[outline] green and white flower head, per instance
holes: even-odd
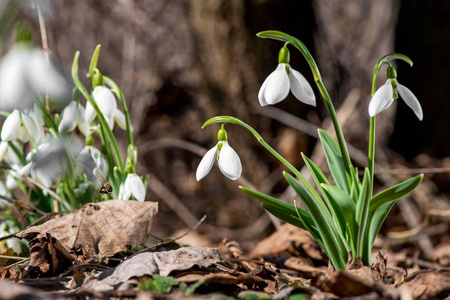
[[[289,65],[290,54],[286,44],[279,52],[279,63],[277,68],[268,76],[259,90],[258,97],[261,106],[272,105],[280,102],[285,99],[290,90],[296,98],[302,102],[316,107],[316,98],[311,86],[301,73],[295,70]]]
[[[143,202],[145,200],[146,192],[145,186],[140,176],[137,175],[133,166],[129,161],[127,164],[127,176],[124,183],[121,184],[119,190],[119,194],[118,198],[124,200],[129,200],[133,196],[139,201]]]
[[[43,126],[40,119],[41,115],[33,109],[23,112],[18,110],[14,110],[6,119],[2,127],[1,138],[4,141],[8,141],[19,140],[24,143],[31,141],[36,144],[45,139]]]
[[[77,125],[81,132],[86,136],[89,134],[90,127],[88,121],[87,123],[85,117],[86,113],[85,109],[80,103],[76,101],[72,101],[62,112],[58,128],[59,132],[64,133],[68,133],[74,130]]]
[[[394,99],[398,99],[399,94],[403,100],[415,113],[419,120],[423,120],[423,114],[422,109],[420,103],[414,94],[406,87],[402,85],[396,80],[397,76],[396,71],[391,65],[387,70],[387,79],[386,83],[377,90],[370,101],[368,111],[370,116],[373,117],[380,113],[389,107],[393,103]]]
[[[241,176],[242,170],[242,165],[239,157],[235,151],[229,145],[227,139],[227,134],[222,124],[222,128],[218,131],[218,139],[219,141],[216,146],[215,146],[208,151],[202,159],[197,169],[196,173],[196,177],[197,181],[203,179],[210,171],[217,159],[219,168],[224,175],[228,178],[232,180],[236,180]]]

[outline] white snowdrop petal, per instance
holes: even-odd
[[[118,125],[121,128],[125,130],[126,130],[126,121],[124,113],[118,109],[117,109],[114,114],[114,120]]]
[[[130,174],[128,174],[125,181],[124,185],[123,200],[129,200],[131,196],[132,192],[131,181]]]
[[[87,102],[86,104],[85,115],[85,121],[88,123],[90,123],[95,119],[96,115],[95,109],[93,107],[90,103],[91,102]]]
[[[94,89],[93,96],[100,110],[105,117],[112,119],[114,116],[114,114],[117,109],[117,105],[116,100],[111,90],[104,86],[98,86]]]
[[[72,101],[62,112],[60,120],[58,127],[59,132],[62,133],[66,133],[70,132],[74,130],[77,124],[78,119],[77,104],[75,101]]]
[[[88,136],[90,131],[90,125],[86,120],[85,116],[86,114],[86,110],[82,105],[78,103],[77,106],[77,121],[78,127],[82,133],[86,136]]]
[[[198,181],[205,177],[210,171],[216,159],[217,149],[218,146],[216,145],[207,152],[200,162],[197,169],[196,173],[196,177],[197,181]]]
[[[420,103],[414,94],[406,87],[397,82],[397,88],[399,93],[401,97],[408,106],[413,110],[417,117],[421,120],[423,119],[423,114],[422,109]]]
[[[242,167],[240,159],[236,152],[229,145],[227,141],[223,141],[223,146],[219,154],[219,160],[218,164],[220,169],[225,176],[231,180],[235,180],[241,176],[242,171]]]
[[[4,141],[8,141],[16,139],[18,137],[21,125],[21,120],[20,113],[18,110],[14,110],[5,120],[2,127],[1,135],[1,139]]]
[[[28,61],[28,67],[27,78],[35,91],[37,93],[41,95],[49,94],[53,98],[57,98],[58,101],[52,103],[63,107],[68,104],[68,100],[70,95],[70,91],[68,83],[63,74],[59,69],[54,61],[47,59],[46,54],[40,49],[35,49],[30,53],[30,57]]]
[[[374,95],[369,104],[369,106],[368,111],[370,116],[372,117],[378,114],[388,108],[392,103],[394,99],[393,98],[393,91],[390,78],[388,79],[386,83],[377,90]]]
[[[294,96],[299,100],[304,103],[309,105],[316,106],[316,98],[312,88],[309,83],[301,73],[297,71],[290,67],[290,84],[291,90]]]
[[[21,114],[23,124],[26,131],[32,141],[36,143],[39,141],[40,137],[40,133],[38,124],[36,124],[36,123],[31,117],[24,113]]]
[[[289,93],[290,85],[289,77],[286,71],[287,64],[279,64],[276,70],[270,74],[267,78],[265,84],[264,82],[265,87],[262,93],[260,103],[266,103],[269,105],[273,105],[285,99]]]
[[[130,186],[132,193],[133,196],[139,201],[143,202],[145,199],[145,195],[146,193],[144,183],[143,183],[141,178],[136,174],[131,174],[127,175],[130,176]]]

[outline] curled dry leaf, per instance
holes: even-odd
[[[157,274],[164,276],[168,276],[173,271],[187,270],[195,266],[197,266],[205,268],[222,261],[222,259],[217,248],[191,247],[185,247],[175,250],[150,253],[149,252],[141,253],[121,263],[115,269],[106,271],[99,277],[105,279],[98,281],[90,281],[84,288],[91,288],[96,291],[101,291],[110,290],[119,286],[134,277]]]
[[[69,249],[77,249],[83,246],[90,255],[111,256],[118,252],[125,250],[128,244],[132,249],[146,241],[151,228],[152,221],[158,210],[158,205],[154,202],[146,202],[114,200],[104,202],[87,204],[75,212],[67,215],[58,219],[50,220],[41,225],[31,227],[20,232],[14,236],[30,240],[37,237],[41,237],[48,233],[53,237],[60,241],[60,243]]]

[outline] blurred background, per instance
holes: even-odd
[[[75,1],[36,1],[42,6],[48,49],[69,74],[75,52],[80,50],[79,73],[84,83],[90,59],[97,44],[102,46],[98,67],[102,73],[116,81],[124,92],[131,113],[135,141],[139,151],[138,175],[151,175],[147,201],[158,201],[161,206],[153,227],[155,236],[166,238],[194,224],[205,214],[209,218],[195,231],[213,243],[219,243],[223,238],[237,239],[246,250],[275,230],[276,226],[256,201],[240,191],[238,185],[248,186],[290,202],[294,198],[282,176],[282,165],[260,146],[253,136],[242,127],[227,125],[229,142],[240,156],[243,164],[243,177],[235,182],[225,178],[216,166],[200,183],[195,180],[195,172],[202,155],[217,143],[216,137],[219,124],[200,129],[206,120],[217,115],[233,115],[254,127],[266,141],[298,168],[302,168],[301,151],[324,167],[324,157],[316,138],[317,126],[334,133],[306,60],[291,46],[291,66],[302,73],[313,86],[319,103],[316,108],[302,104],[290,94],[286,100],[276,106],[261,108],[257,96],[261,83],[277,66],[278,52],[283,44],[277,41],[258,39],[255,34],[264,30],[280,30],[299,38],[309,49],[319,66],[325,84],[338,112],[353,160],[360,168],[366,166],[369,123],[368,108],[374,66],[381,57],[391,52],[401,52],[414,61],[414,68],[400,61],[397,67],[398,81],[412,90],[422,104],[424,118],[421,123],[401,99],[377,118],[376,178],[378,191],[424,171],[426,179],[417,191],[394,208],[381,232],[412,229],[426,222],[433,224],[441,217],[432,212],[449,210],[450,130],[450,102],[447,95],[449,91],[450,15],[450,2],[434,0],[427,1],[357,0],[340,1],[318,0],[307,1],[285,0],[111,0],[79,0]],[[33,30],[33,44],[42,48],[42,34],[37,12],[31,1],[13,17],[29,24]],[[10,47],[12,40],[11,30],[3,30],[3,54]],[[123,142],[121,151],[126,152],[126,133],[116,127],[115,132]],[[430,248],[436,243],[432,235],[427,235],[428,241],[419,247]],[[386,81],[384,67],[379,76],[378,87]]]

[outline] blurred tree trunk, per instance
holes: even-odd
[[[343,130],[347,140],[367,154],[368,132],[370,119],[368,112],[374,66],[380,58],[387,54],[394,52],[394,32],[398,15],[399,1],[383,0],[379,1],[363,0],[335,1],[323,0],[314,0],[314,8],[317,24],[317,33],[315,37],[318,63],[326,86],[335,104],[339,107],[352,90],[358,99],[353,111],[345,121]],[[382,150],[386,147],[392,128],[395,109],[392,108],[377,116],[377,149]],[[385,67],[379,73],[377,88],[386,82]],[[379,150],[377,154],[383,154]]]

